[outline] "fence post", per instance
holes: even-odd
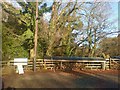
[[[102,64],[102,68],[104,71],[106,66],[104,61]]]
[[[109,69],[111,69],[111,58],[109,58]]]
[[[62,70],[62,62],[61,60],[60,67]]]

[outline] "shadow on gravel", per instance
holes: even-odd
[[[81,71],[80,72],[74,71],[64,71],[67,73],[73,74],[77,76],[78,78],[73,81],[72,81],[76,86],[76,88],[119,88],[120,84],[119,84],[112,80],[105,78],[101,76],[102,77],[96,77],[98,76],[94,74],[94,75],[85,74],[85,72]]]

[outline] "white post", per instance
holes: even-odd
[[[14,65],[17,65],[16,73],[23,74],[24,74],[23,65],[27,65],[27,60],[28,62],[27,58],[14,58]]]

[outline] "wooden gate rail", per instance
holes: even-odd
[[[48,59],[44,59],[44,61],[43,63],[43,59],[37,59],[36,62],[36,68],[39,69],[40,69],[44,67],[47,69],[53,69],[57,67],[61,67],[59,68],[63,67],[69,63],[70,64],[78,65],[76,64],[80,65],[80,64],[84,66],[84,67],[81,68],[86,69],[101,69],[105,70],[105,69],[109,68],[110,65],[109,61],[107,60],[56,60]],[[7,66],[15,66],[13,65],[14,61],[15,60],[11,60],[7,61],[2,61],[2,66],[1,64],[2,67]],[[23,68],[26,69],[30,69],[30,71],[33,67],[33,61],[32,60],[28,60],[28,65]],[[120,63],[120,60],[118,59],[111,59],[111,61],[113,61],[117,63]],[[112,63],[111,63],[112,66],[114,64]]]

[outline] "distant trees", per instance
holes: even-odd
[[[79,32],[78,30],[78,35],[79,37],[77,41],[77,44],[80,46],[82,46],[81,49],[84,50],[86,54],[85,53],[85,57],[86,55],[91,57],[96,56],[96,52],[98,45],[98,43],[101,39],[102,38],[106,36],[106,32],[105,30],[109,29],[109,31],[111,26],[112,28],[112,24],[110,27],[111,22],[108,22],[109,17],[108,19],[109,15],[110,17],[110,12],[107,10],[110,9],[109,4],[110,3],[96,2],[88,2],[84,3],[81,7],[81,12],[80,10],[79,15],[80,13],[82,18],[81,19],[84,25],[84,26]]]
[[[101,52],[101,53],[105,53],[107,56],[107,54],[111,56],[120,56],[119,45],[119,43],[120,39],[118,34],[118,37],[110,38],[106,38],[102,40],[101,41],[99,45],[100,46],[99,49]]]
[[[120,34],[118,34],[118,38],[117,36],[118,40],[117,39],[118,44],[118,54],[120,57],[120,48],[119,50],[120,46]]]

